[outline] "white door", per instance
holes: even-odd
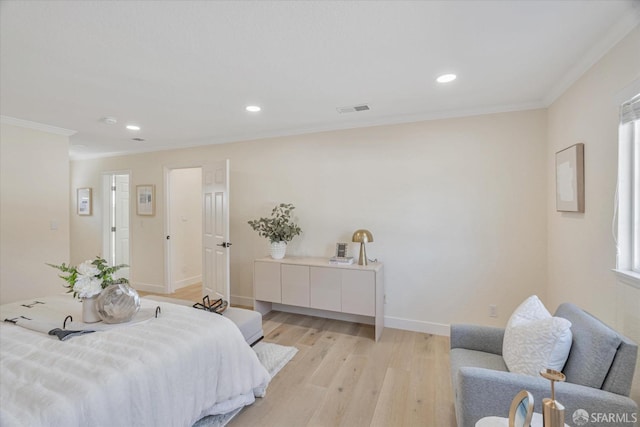
[[[230,282],[229,261],[230,257],[229,226],[229,160],[221,161],[203,166],[203,237],[203,260],[202,265],[203,273],[203,296],[208,295],[211,300],[221,298],[230,302]]]
[[[115,233],[114,238],[114,265],[129,264],[129,175],[115,175],[114,178],[115,187],[114,222]],[[129,267],[118,270],[118,276],[129,278]]]
[[[129,193],[129,173],[104,173],[103,178],[103,256],[110,265],[130,264],[130,249],[129,214],[130,210]],[[124,277],[128,279],[130,278],[129,268],[124,268],[116,272],[114,278]]]

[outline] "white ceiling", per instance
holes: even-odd
[[[639,0],[383,1],[105,1],[30,1],[2,0],[0,7],[0,112],[5,122],[19,119],[77,131],[70,139],[72,159],[218,143],[282,135],[548,106],[554,99],[640,21]],[[370,111],[339,114],[336,108],[368,103]],[[446,71],[458,74],[456,82],[438,85],[434,79]],[[259,113],[248,114],[243,107],[256,103],[264,109]],[[123,126],[133,121],[143,128],[140,132],[127,131]],[[100,120],[108,115],[119,119],[117,125],[107,125]],[[144,143],[130,140],[135,137],[145,138]]]

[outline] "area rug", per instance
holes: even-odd
[[[272,343],[262,341],[252,346],[257,355],[259,360],[270,374],[272,378],[294,357],[298,350],[294,347],[284,346]],[[224,427],[244,408],[240,408],[225,414],[208,416],[196,422],[192,427]]]

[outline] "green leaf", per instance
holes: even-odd
[[[255,220],[250,220],[247,222],[260,236],[268,239],[272,242],[284,241],[288,242],[301,233],[301,229],[291,220],[291,213],[294,208],[293,204],[280,203],[273,208],[271,213],[271,217],[267,218],[262,217]]]

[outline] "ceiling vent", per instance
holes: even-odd
[[[108,117],[104,117],[101,121],[106,124],[112,125],[117,123],[117,119],[115,117],[107,116]]]
[[[371,109],[369,105],[367,104],[362,104],[354,106],[342,107],[337,108],[337,111],[341,114],[355,112],[367,111]]]
[[[136,138],[132,138],[133,141],[140,142],[144,142],[145,140],[145,139],[137,137]]]

